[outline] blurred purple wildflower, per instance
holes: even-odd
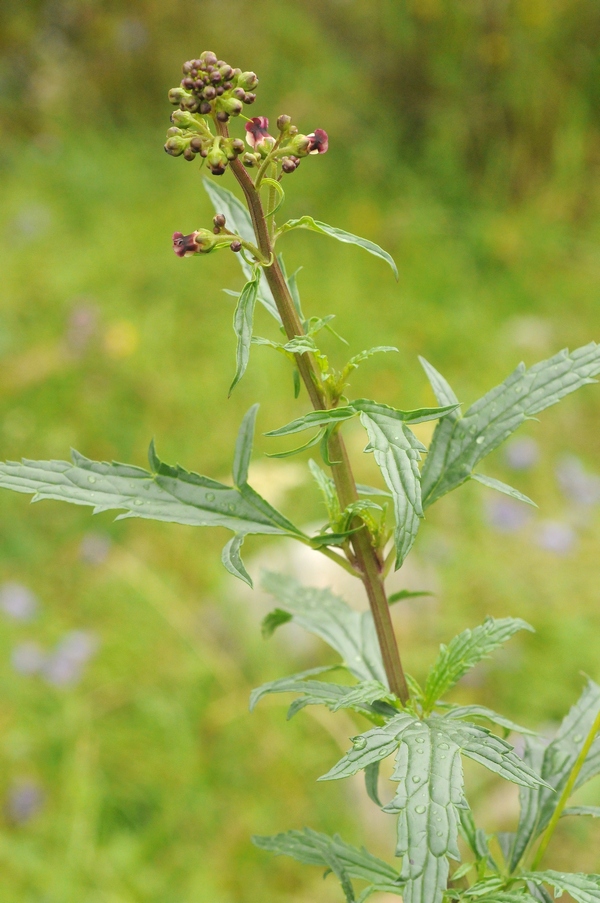
[[[66,342],[69,349],[76,355],[80,355],[84,353],[90,341],[93,337],[97,329],[98,321],[98,312],[96,307],[92,304],[83,301],[74,306],[70,314],[67,325],[66,336]]]
[[[15,646],[11,655],[11,662],[13,667],[19,674],[30,675],[40,672],[44,666],[46,661],[46,657],[44,652],[40,645],[34,641],[25,641]]]
[[[534,538],[537,545],[541,548],[556,555],[567,555],[572,549],[576,539],[575,533],[569,524],[558,521],[547,520],[543,521],[539,524]]]
[[[526,470],[532,467],[537,463],[539,456],[539,450],[537,442],[533,438],[527,437],[522,437],[512,440],[507,446],[505,452],[505,459],[508,466],[514,470]]]
[[[518,531],[526,525],[530,518],[531,514],[526,505],[522,503],[507,497],[490,498],[487,503],[487,517],[488,521],[492,527],[500,532],[509,533]]]
[[[14,823],[21,824],[29,821],[40,811],[44,803],[45,795],[42,788],[32,780],[28,779],[16,782],[8,790],[5,807],[8,818]]]
[[[565,456],[556,468],[556,476],[561,490],[567,499],[575,504],[586,505],[597,504],[600,500],[600,479],[599,475],[587,473],[582,463],[576,456]]]
[[[112,543],[110,537],[105,534],[92,531],[84,535],[79,548],[79,555],[81,560],[88,564],[96,566],[104,563],[109,553]]]
[[[26,621],[30,620],[36,616],[38,608],[38,600],[34,593],[21,583],[15,582],[5,582],[0,588],[0,609],[7,615],[15,620]]]
[[[57,686],[65,686],[75,684],[81,679],[85,665],[96,652],[99,645],[99,641],[96,635],[89,631],[75,630],[67,633],[60,642],[53,653],[48,657],[43,667],[42,672],[47,682]]]

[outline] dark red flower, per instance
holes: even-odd
[[[328,134],[322,129],[315,129],[315,131],[307,136],[310,141],[308,152],[310,154],[321,154],[327,152],[328,148]]]
[[[173,249],[175,254],[180,257],[190,256],[198,252],[198,248],[195,240],[198,233],[196,232],[184,236],[182,232],[175,232],[172,237],[173,243]]]
[[[269,139],[273,140],[268,131],[268,118],[264,117],[255,117],[244,125],[247,133],[246,138],[249,145],[254,149],[265,143],[265,139]]]

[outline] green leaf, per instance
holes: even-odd
[[[314,340],[309,336],[296,336],[283,345],[283,350],[293,354],[315,353],[319,350]]]
[[[323,432],[322,430],[312,437],[305,443],[300,446],[282,452],[272,453],[266,453],[266,457],[277,458],[283,458],[290,457],[316,445],[322,440]]]
[[[384,413],[372,410],[370,413],[361,412],[360,419],[368,434],[369,442],[367,449],[373,451],[376,462],[381,470],[384,479],[392,494],[396,521],[394,535],[396,554],[396,568],[400,567],[413,544],[418,530],[419,520],[423,515],[421,500],[420,477],[418,462],[420,458],[421,444],[407,426]]]
[[[571,709],[563,721],[554,739],[546,747],[540,740],[526,739],[524,760],[539,772],[550,789],[544,787],[520,791],[520,817],[510,861],[511,871],[516,868],[531,841],[544,831],[551,819],[567,781],[600,708],[600,686],[590,679],[579,700]],[[596,737],[575,784],[575,790],[600,772],[600,738]]]
[[[587,816],[595,818],[600,818],[600,807],[596,806],[577,806],[565,808],[560,817],[573,816]]]
[[[287,677],[264,683],[260,687],[253,689],[250,695],[249,706],[250,711],[252,712],[260,700],[266,695],[271,693],[288,692],[296,692],[296,687],[304,688],[304,681],[308,678],[336,670],[340,668],[340,665],[331,665],[329,666],[320,666],[303,671]],[[291,685],[292,689],[288,689]]]
[[[227,228],[249,243],[256,244],[256,238],[249,213],[245,207],[232,192],[210,179],[204,179],[204,186],[214,207],[216,213],[222,213],[226,216]],[[277,307],[262,268],[259,274],[259,284],[258,299],[281,326],[281,320]],[[235,254],[248,281],[253,277],[253,267],[247,263],[241,254]]]
[[[366,413],[370,415],[378,415],[385,416],[393,420],[406,423],[419,423],[444,418],[449,414],[456,411],[457,405],[453,404],[446,406],[427,408],[422,408],[406,411],[396,409],[387,405],[378,403],[368,399],[357,399],[351,402],[351,406],[358,411]],[[422,446],[422,451],[426,450],[425,446]]]
[[[535,732],[525,728],[484,706],[478,705],[471,705],[461,706],[445,704],[444,708],[448,707],[449,711],[444,713],[446,718],[455,719],[465,719],[480,718],[489,721],[507,730],[525,735],[535,735]]]
[[[245,285],[241,293],[234,313],[233,324],[237,340],[236,358],[237,364],[235,376],[229,390],[229,396],[244,374],[248,363],[250,351],[255,307],[260,277],[260,268],[256,267],[253,276]]]
[[[534,630],[526,622],[520,619],[508,618],[500,619],[486,618],[483,624],[473,629],[468,629],[452,639],[447,646],[441,644],[439,657],[430,669],[425,686],[425,707],[429,709],[474,666],[488,656],[521,629]]]
[[[278,608],[277,607],[265,616],[261,624],[262,637],[266,639],[272,636],[276,629],[292,619],[292,615]]]
[[[326,532],[309,537],[313,548],[318,548],[330,546],[342,545],[355,533],[364,526],[362,524],[358,527],[353,529],[349,529],[339,532]]]
[[[271,437],[278,437],[288,435],[308,429],[312,427],[323,427],[331,424],[335,424],[350,419],[356,415],[357,411],[353,407],[347,406],[328,410],[316,411],[312,411],[302,417],[297,419],[278,429],[267,432],[264,436]]]
[[[578,903],[600,903],[600,875],[571,873],[563,873],[551,870],[536,872],[524,872],[522,877],[537,884],[543,882],[553,887],[557,897],[565,891]]]
[[[534,507],[538,507],[535,502],[525,495],[512,487],[496,479],[477,473],[473,473],[470,478],[479,483],[511,497],[515,499],[526,503]]]
[[[376,244],[366,239],[357,236],[353,234],[316,220],[309,216],[300,217],[302,218],[290,220],[283,225],[279,231],[279,234],[283,234],[291,230],[301,228],[306,229],[330,236],[342,242],[358,245],[370,253],[385,260],[391,266],[397,281],[399,277],[396,265],[390,254],[385,251]]]
[[[251,694],[251,710],[264,695],[272,693],[297,693],[302,695],[290,705],[287,716],[289,720],[302,709],[310,705],[325,705],[332,713],[343,709],[350,709],[370,716],[375,712],[371,704],[376,701],[382,701],[390,704],[394,702],[394,698],[383,684],[378,681],[363,681],[354,686],[349,686],[307,679],[297,674],[287,678],[283,678],[264,684]]]
[[[520,426],[525,421],[582,386],[594,382],[593,377],[600,372],[600,348],[593,342],[570,353],[565,349],[553,357],[528,369],[522,364],[500,385],[493,389],[470,407],[463,417],[453,416],[442,421],[436,429],[422,475],[423,502],[426,507],[470,478],[477,464]],[[428,364],[422,361],[439,403],[446,403],[455,396],[445,380]]]
[[[341,374],[341,382],[345,381],[346,379],[353,370],[358,368],[360,364],[367,360],[374,355],[378,353],[384,353],[395,352],[399,353],[399,349],[394,346],[376,346],[362,351],[350,358],[344,367]]]
[[[20,492],[34,494],[34,500],[51,499],[93,507],[95,512],[123,509],[127,512],[116,519],[134,517],[199,526],[221,526],[240,534],[291,534],[305,538],[303,533],[246,484],[241,489],[230,487],[204,476],[165,464],[159,460],[152,442],[149,455],[155,473],[131,465],[95,462],[73,451],[71,463],[64,461],[29,461],[0,463],[0,486]]]
[[[402,894],[399,873],[391,866],[369,853],[364,848],[359,849],[346,843],[336,834],[333,838],[306,828],[302,831],[292,831],[268,837],[252,837],[253,843],[260,848],[278,855],[287,855],[304,864],[319,866],[331,871],[339,878],[341,873],[351,879],[356,879],[372,882],[374,889],[390,893]],[[360,900],[365,900],[367,896],[361,895]],[[354,901],[354,895],[346,898]]]
[[[383,496],[388,498],[392,498],[392,494],[386,490],[362,484],[356,484],[357,491],[359,495],[368,495]]]
[[[333,479],[323,471],[323,470],[313,459],[309,459],[308,464],[309,469],[319,488],[322,494],[330,523],[335,523],[341,515],[339,501]]]
[[[320,637],[339,653],[346,667],[360,680],[377,680],[387,686],[387,682],[372,617],[370,611],[360,613],[353,610],[341,599],[326,589],[304,587],[291,577],[270,573],[263,576],[263,588],[275,597],[279,607],[293,616],[293,621],[308,631]]]
[[[254,404],[247,412],[242,421],[238,434],[236,442],[233,466],[233,477],[234,485],[240,488],[248,482],[248,471],[252,452],[254,436],[256,416],[259,408],[259,404]]]
[[[433,593],[426,591],[411,591],[404,589],[392,594],[388,598],[388,604],[392,604],[407,599],[434,595]]]
[[[378,790],[378,785],[380,766],[380,762],[376,761],[366,766],[364,770],[365,774],[365,786],[367,794],[372,801],[381,809],[383,805],[379,797]]]
[[[221,560],[224,566],[232,575],[237,577],[247,584],[252,588],[253,582],[245,567],[241,558],[240,550],[245,538],[244,534],[238,533],[226,544],[222,551]]]

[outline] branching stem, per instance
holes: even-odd
[[[366,591],[373,616],[387,678],[391,689],[404,705],[410,697],[398,650],[383,581],[382,564],[366,530],[358,530],[351,540],[360,576]],[[270,259],[272,244],[259,192],[241,161],[237,159],[231,162],[231,168],[245,196],[253,224],[258,246],[265,259]],[[289,340],[305,334],[279,263],[274,259],[272,265],[263,269]],[[342,511],[359,498],[346,448],[341,436],[336,429],[329,439],[329,455],[332,462],[332,473]],[[330,406],[317,364],[311,354],[295,354],[296,364],[315,410],[324,410]],[[228,135],[227,125],[217,122],[217,128],[224,137]],[[353,526],[359,526],[361,521],[357,518]]]

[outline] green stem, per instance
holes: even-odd
[[[405,704],[410,697],[395,637],[382,576],[382,564],[366,530],[359,530],[351,540],[357,565],[371,608],[390,690]],[[258,246],[265,258],[269,259],[272,249],[271,240],[260,197],[250,176],[240,160],[231,161],[231,168],[245,196],[253,224]],[[271,266],[265,267],[264,271],[286,333],[289,339],[305,334],[279,263],[275,258]],[[339,431],[334,431],[329,442],[329,456],[333,463],[332,473],[342,510],[359,498],[345,445]],[[328,401],[319,370],[312,354],[295,355],[296,363],[314,408],[321,411],[328,408]],[[222,136],[228,134],[226,124],[217,123]],[[352,526],[361,525],[360,518]]]
[[[589,732],[570,774],[551,819],[543,835],[532,864],[532,870],[536,870],[542,859],[573,789],[582,767],[597,733],[600,729],[600,711],[599,711]]]

